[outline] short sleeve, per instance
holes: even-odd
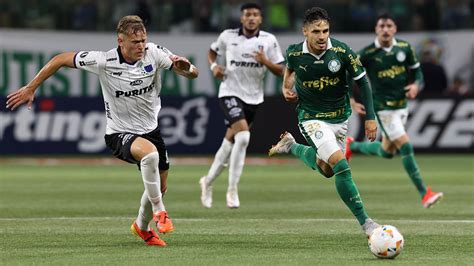
[[[282,54],[280,46],[276,38],[274,36],[270,44],[270,49],[268,50],[268,54],[267,56],[271,62],[276,64],[284,62],[285,59],[284,58]]]
[[[420,66],[420,64],[416,55],[416,53],[411,45],[409,45],[408,48],[407,63],[409,68],[412,69],[416,68]]]
[[[360,59],[360,56],[355,53],[351,48],[346,46],[346,52],[343,57],[345,62],[346,68],[346,69],[350,75],[354,80],[357,80],[361,78],[366,74],[365,69],[364,69]]]
[[[172,60],[171,62],[170,56],[174,55],[171,51],[164,47],[159,45],[155,45],[151,43],[150,43],[148,47],[149,47],[149,51],[151,51],[156,62],[158,68],[167,69],[171,69],[172,65]]]
[[[76,53],[74,57],[74,65],[76,68],[85,70],[85,71],[93,73],[98,75],[100,70],[100,66],[105,66],[106,56],[105,52],[95,51],[82,51],[77,53]]]
[[[225,54],[226,50],[226,33],[225,31],[221,33],[216,41],[211,44],[210,49],[217,53],[217,54],[221,56]]]
[[[290,48],[292,46],[288,47],[285,54],[286,58],[285,57],[286,61],[286,65],[289,70],[294,70],[294,68],[292,60],[290,60],[290,56],[289,55],[291,51]]]

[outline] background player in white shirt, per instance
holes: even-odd
[[[136,164],[140,167],[145,190],[142,196],[138,217],[131,227],[132,233],[140,237],[149,245],[166,246],[166,244],[149,225],[150,221],[154,220],[160,233],[171,232],[174,228],[173,224],[166,211],[162,199],[162,195],[166,190],[166,182],[169,165],[167,156],[166,147],[160,134],[157,118],[161,105],[160,97],[161,83],[160,73],[161,69],[168,69],[188,78],[194,78],[198,77],[198,71],[187,59],[173,54],[165,48],[151,43],[147,43],[147,33],[142,20],[137,16],[124,16],[117,25],[118,47],[106,52],[91,51],[71,52],[61,53],[50,60],[27,85],[12,93],[7,96],[7,108],[14,109],[25,103],[31,109],[35,91],[44,81],[64,66],[72,68],[80,68],[98,75],[100,80],[105,106],[107,125],[105,138],[107,146],[113,151],[114,156],[127,162]]]
[[[225,122],[228,127],[221,145],[217,152],[207,175],[202,177],[199,182],[201,187],[201,201],[204,207],[208,208],[212,207],[212,183],[222,171],[226,163],[229,162],[229,183],[226,198],[228,208],[238,208],[240,204],[237,187],[243,169],[246,152],[250,137],[249,128],[253,121],[257,109],[263,101],[263,80],[267,69],[276,75],[282,76],[284,68],[284,59],[279,45],[274,35],[264,31],[260,30],[262,19],[261,7],[254,3],[246,3],[241,6],[241,28],[224,30],[219,36],[216,42],[212,44],[208,54],[210,68],[215,78],[221,80],[218,97],[225,116]],[[219,65],[216,61],[218,55],[225,58],[225,66]]]

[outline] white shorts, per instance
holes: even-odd
[[[303,122],[299,124],[300,131],[311,146],[316,149],[317,153],[317,157],[327,163],[330,156],[339,150],[342,150],[343,154],[345,151],[345,147],[346,137],[348,129],[348,120],[341,123],[335,124],[328,123],[320,120],[309,120]]]
[[[406,134],[405,126],[407,121],[408,115],[408,108],[402,109],[377,111],[377,119],[380,126],[385,136],[391,141],[393,141],[401,137]]]

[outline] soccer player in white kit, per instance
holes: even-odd
[[[144,240],[147,245],[166,246],[166,244],[150,226],[151,219],[155,222],[159,233],[167,233],[173,231],[174,227],[163,203],[162,196],[166,191],[166,183],[169,166],[166,147],[160,134],[157,117],[161,107],[160,93],[161,89],[160,70],[165,69],[172,70],[176,73],[191,79],[198,77],[198,70],[185,58],[173,54],[165,48],[152,43],[147,43],[147,33],[142,20],[137,16],[124,16],[117,25],[118,47],[105,52],[95,51],[65,52],[56,56],[49,61],[27,85],[12,93],[7,96],[7,108],[15,109],[24,103],[31,109],[35,91],[40,85],[44,81],[64,66],[72,68],[82,69],[95,74],[99,77],[103,95],[107,122],[105,140],[107,145],[113,152],[114,156],[127,162],[137,164],[140,168],[145,190],[141,199],[141,204],[137,218],[131,227],[131,232]]]
[[[228,29],[223,31],[212,45],[208,53],[208,59],[213,76],[222,81],[219,88],[219,96],[220,106],[224,113],[227,130],[222,143],[207,174],[200,179],[201,195],[201,202],[204,207],[211,208],[212,204],[212,183],[228,163],[229,167],[229,182],[226,197],[228,208],[238,208],[240,204],[237,187],[242,173],[246,152],[250,137],[249,129],[254,119],[256,111],[263,100],[263,80],[267,69],[276,75],[282,76],[284,68],[284,58],[277,40],[273,34],[260,30],[262,19],[261,7],[254,3],[246,3],[241,6],[241,27],[236,29]],[[216,60],[218,55],[225,58],[225,66],[219,65]]]

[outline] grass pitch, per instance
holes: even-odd
[[[129,232],[129,228],[137,212],[143,186],[136,167],[125,164],[117,166],[72,165],[50,166],[0,165],[0,265],[77,265],[99,264],[104,265],[243,265],[372,265],[385,263],[409,265],[474,265],[474,159],[473,155],[429,156],[416,156],[425,180],[436,191],[444,191],[445,197],[441,203],[428,210],[422,208],[419,195],[404,172],[399,157],[392,160],[355,156],[351,163],[353,175],[370,216],[380,223],[391,224],[399,228],[405,238],[405,250],[394,260],[386,261],[375,258],[367,248],[367,241],[358,224],[338,196],[332,179],[326,179],[298,162],[282,165],[260,166],[246,165],[240,184],[241,209],[228,210],[225,205],[227,177],[226,171],[214,184],[214,204],[212,210],[200,207],[198,179],[207,172],[208,166],[172,165],[165,203],[176,228],[174,233],[162,236],[169,246],[164,248],[146,246]]]

